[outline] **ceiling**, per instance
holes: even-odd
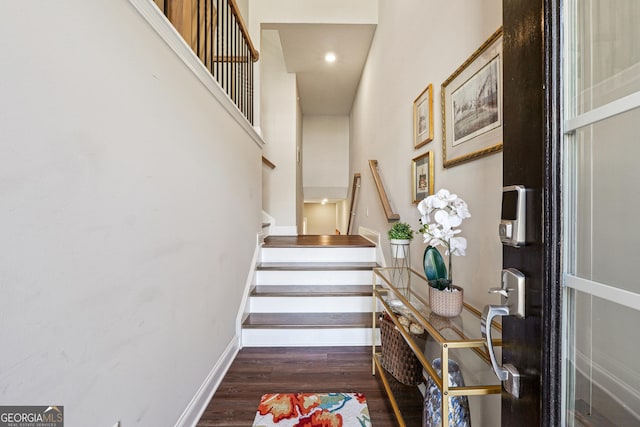
[[[288,72],[296,73],[301,107],[304,115],[349,115],[373,37],[376,26],[372,24],[271,24],[262,26],[266,29],[277,29],[279,33],[285,61]],[[333,52],[338,59],[332,63],[326,62],[324,58],[327,52]]]

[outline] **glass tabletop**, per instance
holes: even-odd
[[[379,279],[376,285],[376,290],[384,301],[394,312],[406,317],[412,322],[419,323],[424,329],[431,328],[435,329],[434,338],[441,342],[458,341],[475,341],[482,340],[480,325],[480,312],[466,303],[461,314],[455,317],[443,317],[431,312],[428,302],[428,283],[425,277],[414,270],[405,268],[377,268],[373,270]],[[495,322],[492,326],[492,336],[498,345],[501,337],[501,327]]]

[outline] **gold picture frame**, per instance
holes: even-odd
[[[433,85],[430,83],[413,102],[413,114],[414,136],[414,150],[424,145],[433,140]]]
[[[434,193],[434,179],[433,152],[429,151],[412,159],[412,195],[413,203],[417,204],[426,197]]]
[[[502,150],[502,117],[503,78],[502,67],[502,26],[470,56],[442,85],[441,95],[442,99],[443,143],[443,167],[446,168],[458,165]]]

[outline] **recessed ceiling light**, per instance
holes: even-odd
[[[336,55],[332,52],[328,52],[325,56],[325,61],[331,63],[335,62],[336,60]]]
[[[327,200],[329,199],[325,198],[323,200],[322,198],[321,204],[324,205],[329,201]]]

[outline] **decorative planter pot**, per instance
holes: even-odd
[[[457,286],[452,285],[451,287],[454,291],[444,290],[441,291],[431,287],[429,287],[429,304],[433,313],[445,317],[456,317],[462,312],[463,304],[463,289]]]
[[[409,251],[410,240],[390,239],[391,251],[391,256],[394,258],[405,258]]]

